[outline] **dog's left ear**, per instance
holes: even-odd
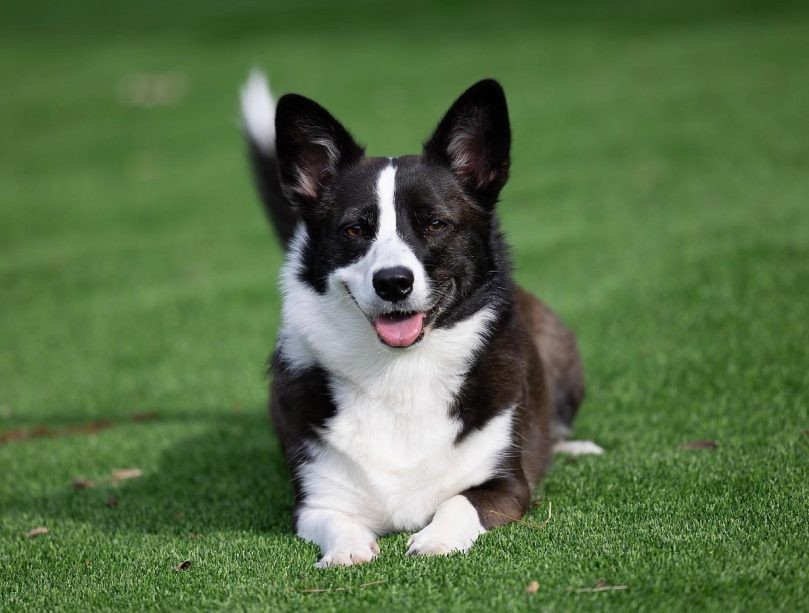
[[[424,145],[424,154],[429,160],[448,166],[460,181],[465,190],[482,204],[491,207],[496,203],[500,191],[507,181],[509,173],[511,136],[507,105],[503,89],[495,80],[487,79],[478,82],[463,93],[454,103],[438,125],[430,139]]]

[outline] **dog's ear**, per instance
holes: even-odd
[[[424,154],[427,159],[448,166],[470,195],[486,206],[494,206],[500,191],[509,177],[511,136],[507,105],[503,89],[495,80],[488,79],[480,81],[465,91],[454,103],[438,125],[433,134],[424,145]]]
[[[358,161],[364,154],[363,148],[358,145],[346,129],[324,108],[308,98],[295,94],[288,94],[281,97],[277,105],[275,118],[276,128],[276,146],[281,184],[285,194],[300,213],[305,214],[306,210],[318,202],[323,190],[342,169]]]

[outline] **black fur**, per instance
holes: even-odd
[[[378,207],[373,196],[378,175],[389,160],[382,158],[364,158],[343,171],[340,175],[324,187],[317,208],[318,214],[302,216],[310,238],[304,249],[304,266],[300,277],[320,293],[326,292],[326,279],[332,271],[360,258],[367,252],[377,228]],[[364,229],[364,238],[352,239],[342,231],[345,227],[359,223]]]

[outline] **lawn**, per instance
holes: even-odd
[[[409,3],[301,1],[197,3],[70,1],[41,6],[16,0],[0,8],[0,609],[227,609],[430,610],[473,609],[748,610],[809,608],[809,12],[805,3],[653,2]],[[508,94],[514,132],[513,171],[500,208],[522,284],[543,296],[578,333],[590,384],[576,434],[605,446],[605,456],[557,461],[528,520],[485,534],[469,555],[435,559],[405,558],[406,534],[384,537],[380,560],[367,566],[317,571],[317,549],[290,533],[291,492],[267,417],[264,367],[278,324],[277,270],[282,259],[253,193],[238,128],[236,91],[253,64],[265,66],[277,90],[302,92],[326,104],[377,155],[414,152],[455,96],[480,77],[496,76]],[[714,441],[713,448],[685,449],[681,444],[697,440]],[[49,533],[26,537],[37,526]]]

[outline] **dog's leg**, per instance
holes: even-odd
[[[493,527],[521,518],[527,510],[530,502],[530,491],[523,477],[514,476],[494,479],[451,498],[439,506],[431,522],[419,532],[412,535],[408,543],[409,548],[407,554],[412,555],[444,555],[454,552],[465,552],[470,549],[480,534]]]
[[[332,566],[347,566],[372,561],[379,553],[379,547],[376,541],[376,536],[370,529],[351,517],[339,511],[303,507],[297,514],[296,531],[300,537],[315,543],[320,547],[322,556],[316,567],[325,568]]]

